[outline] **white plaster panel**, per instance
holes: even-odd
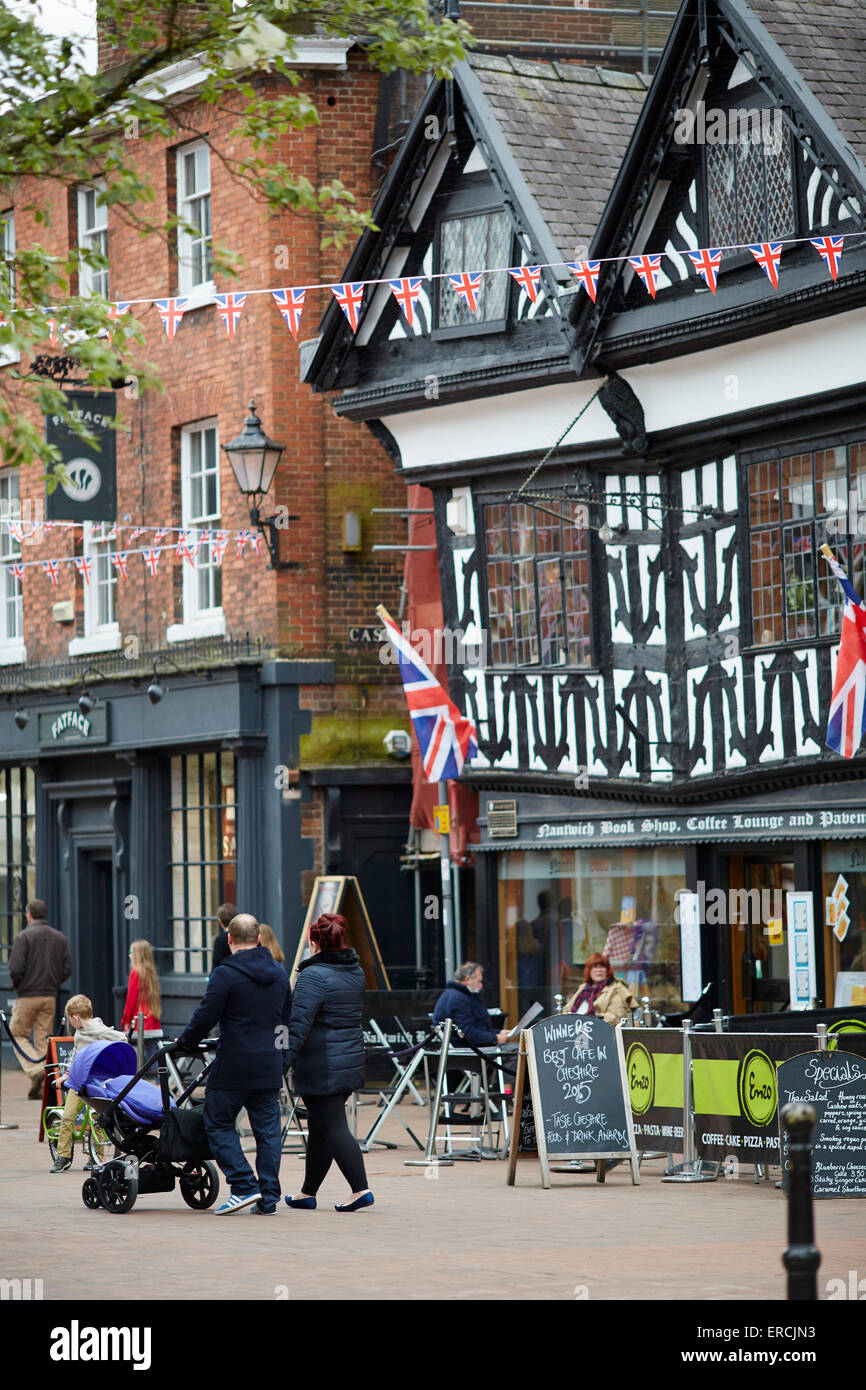
[[[627,742],[628,758],[620,773],[621,777],[638,777],[636,762],[636,739],[626,725],[617,717],[615,723],[618,744],[622,743],[622,735],[625,735]],[[615,704],[624,708],[630,719],[635,722],[633,714],[624,700],[624,693],[634,674],[633,671],[614,668],[612,674],[614,685],[614,696]]]
[[[666,593],[664,575],[657,578],[655,586],[655,599],[658,608],[652,608],[650,565],[656,561],[659,553],[659,547],[646,545],[638,547],[638,567],[640,575],[642,618],[649,617],[650,611],[657,612],[658,621],[647,638],[648,644],[663,645],[666,640]]]
[[[734,705],[736,724],[736,732],[742,735],[745,729],[744,682],[743,662],[738,658],[719,663],[726,675],[736,677]],[[726,766],[730,768],[738,768],[746,766],[747,759],[740,750],[731,750],[732,724],[731,711],[728,699],[725,695],[723,699],[723,712]]]
[[[806,713],[813,720],[820,723],[820,715],[818,686],[817,653],[815,647],[796,651],[796,655],[799,660],[807,659],[807,670],[808,712],[804,707],[804,703],[799,683],[795,681],[793,686],[794,709],[793,713],[798,755],[819,755],[822,750],[821,745],[817,740],[805,737],[804,732]]]
[[[762,751],[759,758],[760,762],[779,761],[783,756],[782,718],[779,681],[775,681],[772,692],[772,704],[768,707],[768,691],[765,682],[765,673],[773,661],[771,656],[755,658],[754,671],[756,717],[756,727],[760,732],[769,712],[771,717],[772,741]]]
[[[688,735],[690,743],[694,736],[698,725],[696,688],[705,678],[708,667],[702,666],[688,670],[686,674],[687,682]],[[704,745],[707,755],[699,759],[691,769],[691,775],[695,776],[708,773],[712,770],[711,763],[711,730],[708,719],[704,719]]]

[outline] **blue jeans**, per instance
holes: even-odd
[[[247,1196],[258,1191],[264,1207],[275,1207],[280,1197],[279,1171],[281,1156],[281,1132],[278,1090],[247,1090],[229,1091],[207,1087],[205,1101],[205,1127],[212,1154],[230,1186],[232,1195]],[[238,1113],[245,1106],[256,1142],[256,1163],[258,1182],[242,1150],[235,1123]]]

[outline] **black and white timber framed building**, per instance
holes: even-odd
[[[410,331],[386,285],[371,293],[354,337],[335,303],[307,351],[306,376],[348,418],[367,420],[408,480],[433,489],[446,628],[462,631],[479,660],[452,670],[451,694],[479,726],[480,755],[462,774],[480,792],[481,843],[476,858],[478,943],[511,1013],[528,993],[570,988],[588,951],[605,948],[638,992],[678,1005],[682,988],[674,902],[679,888],[811,892],[817,945],[817,999],[849,1006],[866,984],[866,754],[846,763],[823,744],[842,606],[818,551],[828,537],[861,593],[866,587],[866,519],[849,499],[866,499],[866,13],[856,0],[694,0],[682,6],[653,80],[593,67],[477,55],[427,92],[373,212],[378,228],[359,241],[342,278],[352,281],[541,262],[543,292],[534,304],[509,276],[489,277],[475,317],[434,282]],[[704,924],[701,952],[710,1001],[735,1014],[781,1010],[788,1000],[787,938],[761,920]],[[686,250],[785,240],[777,290],[746,249],[723,256],[715,295],[695,273]],[[565,262],[664,252],[655,300],[623,259],[603,264],[595,304],[576,284]],[[841,942],[825,920],[825,901],[843,879],[850,924]],[[807,238],[846,235],[836,282]]]

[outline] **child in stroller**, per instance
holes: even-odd
[[[160,1045],[156,1052],[158,1085],[142,1080],[154,1060],[152,1056],[136,1074],[136,1050],[127,1042],[94,1043],[74,1059],[66,1082],[100,1115],[100,1125],[116,1148],[112,1160],[96,1165],[82,1186],[84,1206],[120,1214],[130,1211],[139,1195],[173,1191],[178,1180],[185,1204],[198,1211],[212,1207],[220,1190],[218,1170],[211,1160],[204,1129],[203,1107],[181,1108],[210,1069],[207,1065],[176,1101],[170,1095],[166,1054],[174,1045]],[[201,1056],[216,1046],[212,1040],[184,1050]]]

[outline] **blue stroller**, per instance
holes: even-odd
[[[100,1125],[116,1148],[112,1159],[96,1165],[83,1184],[82,1199],[89,1210],[102,1208],[117,1215],[130,1211],[139,1195],[173,1191],[177,1182],[186,1205],[197,1210],[209,1209],[217,1199],[219,1188],[218,1171],[211,1158],[204,1129],[203,1108],[180,1109],[210,1069],[208,1065],[176,1101],[170,1095],[165,1053],[174,1045],[157,1049],[158,1086],[142,1079],[154,1060],[150,1058],[136,1074],[137,1051],[128,1042],[102,1042],[89,1046],[73,1060],[65,1086],[76,1091],[100,1117]],[[210,1040],[189,1051],[199,1055],[216,1045]]]

